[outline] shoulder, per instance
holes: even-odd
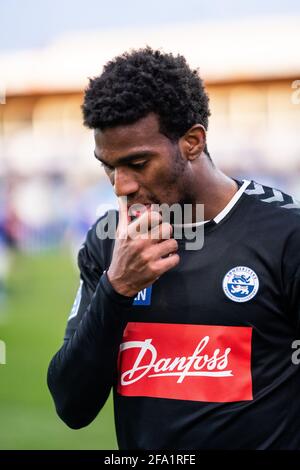
[[[287,194],[281,190],[252,181],[244,192],[251,201],[254,207],[251,212],[255,214],[255,222],[254,226],[260,240],[265,240],[270,250],[276,254],[281,253],[281,268],[284,275],[288,278],[292,278],[299,269],[300,265],[300,203],[292,196]]]
[[[249,197],[256,206],[258,212],[264,215],[270,214],[273,217],[278,217],[278,223],[284,224],[285,223],[295,225],[295,228],[299,228],[300,220],[300,202],[298,201],[292,196],[279,189],[271,187],[253,181],[252,180],[245,191],[245,195]]]

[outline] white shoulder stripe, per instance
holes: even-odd
[[[84,281],[80,280],[80,284],[77,292],[73,306],[71,312],[69,316],[68,321],[75,317],[77,314],[79,309],[82,293],[81,295],[82,290],[82,286],[83,282]]]

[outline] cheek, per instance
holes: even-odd
[[[152,195],[157,197],[160,201],[167,200],[166,202],[170,200],[173,202],[173,199],[177,199],[181,193],[181,184],[182,182],[180,176],[173,171],[165,168],[161,168],[147,180],[147,190],[152,193]]]
[[[173,184],[175,183],[178,176],[178,173],[175,168],[173,162],[172,163],[161,165],[154,170],[153,175],[156,182],[162,186],[166,184]]]
[[[182,179],[183,175],[183,168],[178,166],[179,165],[173,165],[170,167],[162,169],[157,177],[158,180],[161,186],[170,188],[172,186],[177,187],[181,186]]]
[[[145,182],[149,189],[153,191],[163,193],[170,188],[174,184],[176,180],[173,175],[169,170],[162,168],[159,169],[159,170],[150,175],[149,176]]]

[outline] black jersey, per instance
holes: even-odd
[[[64,344],[51,361],[48,373],[48,382],[59,415],[71,428],[81,428],[95,419],[113,387],[116,430],[120,449],[300,449],[300,366],[292,361],[293,341],[300,338],[300,209],[295,200],[282,192],[253,182],[244,181],[232,200],[220,214],[204,226],[205,236],[203,249],[187,251],[183,240],[179,240],[180,263],[133,299],[116,293],[109,282],[105,272],[111,262],[113,239],[100,240],[97,235],[97,223],[91,228],[78,256],[81,284],[67,326]]]

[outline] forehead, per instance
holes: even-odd
[[[96,147],[103,156],[119,156],[119,154],[126,154],[131,152],[149,149],[155,150],[164,145],[169,145],[170,141],[167,137],[160,133],[159,128],[159,122],[157,116],[151,113],[147,116],[132,124],[126,125],[122,125],[102,131],[100,130],[95,130],[95,137]]]

